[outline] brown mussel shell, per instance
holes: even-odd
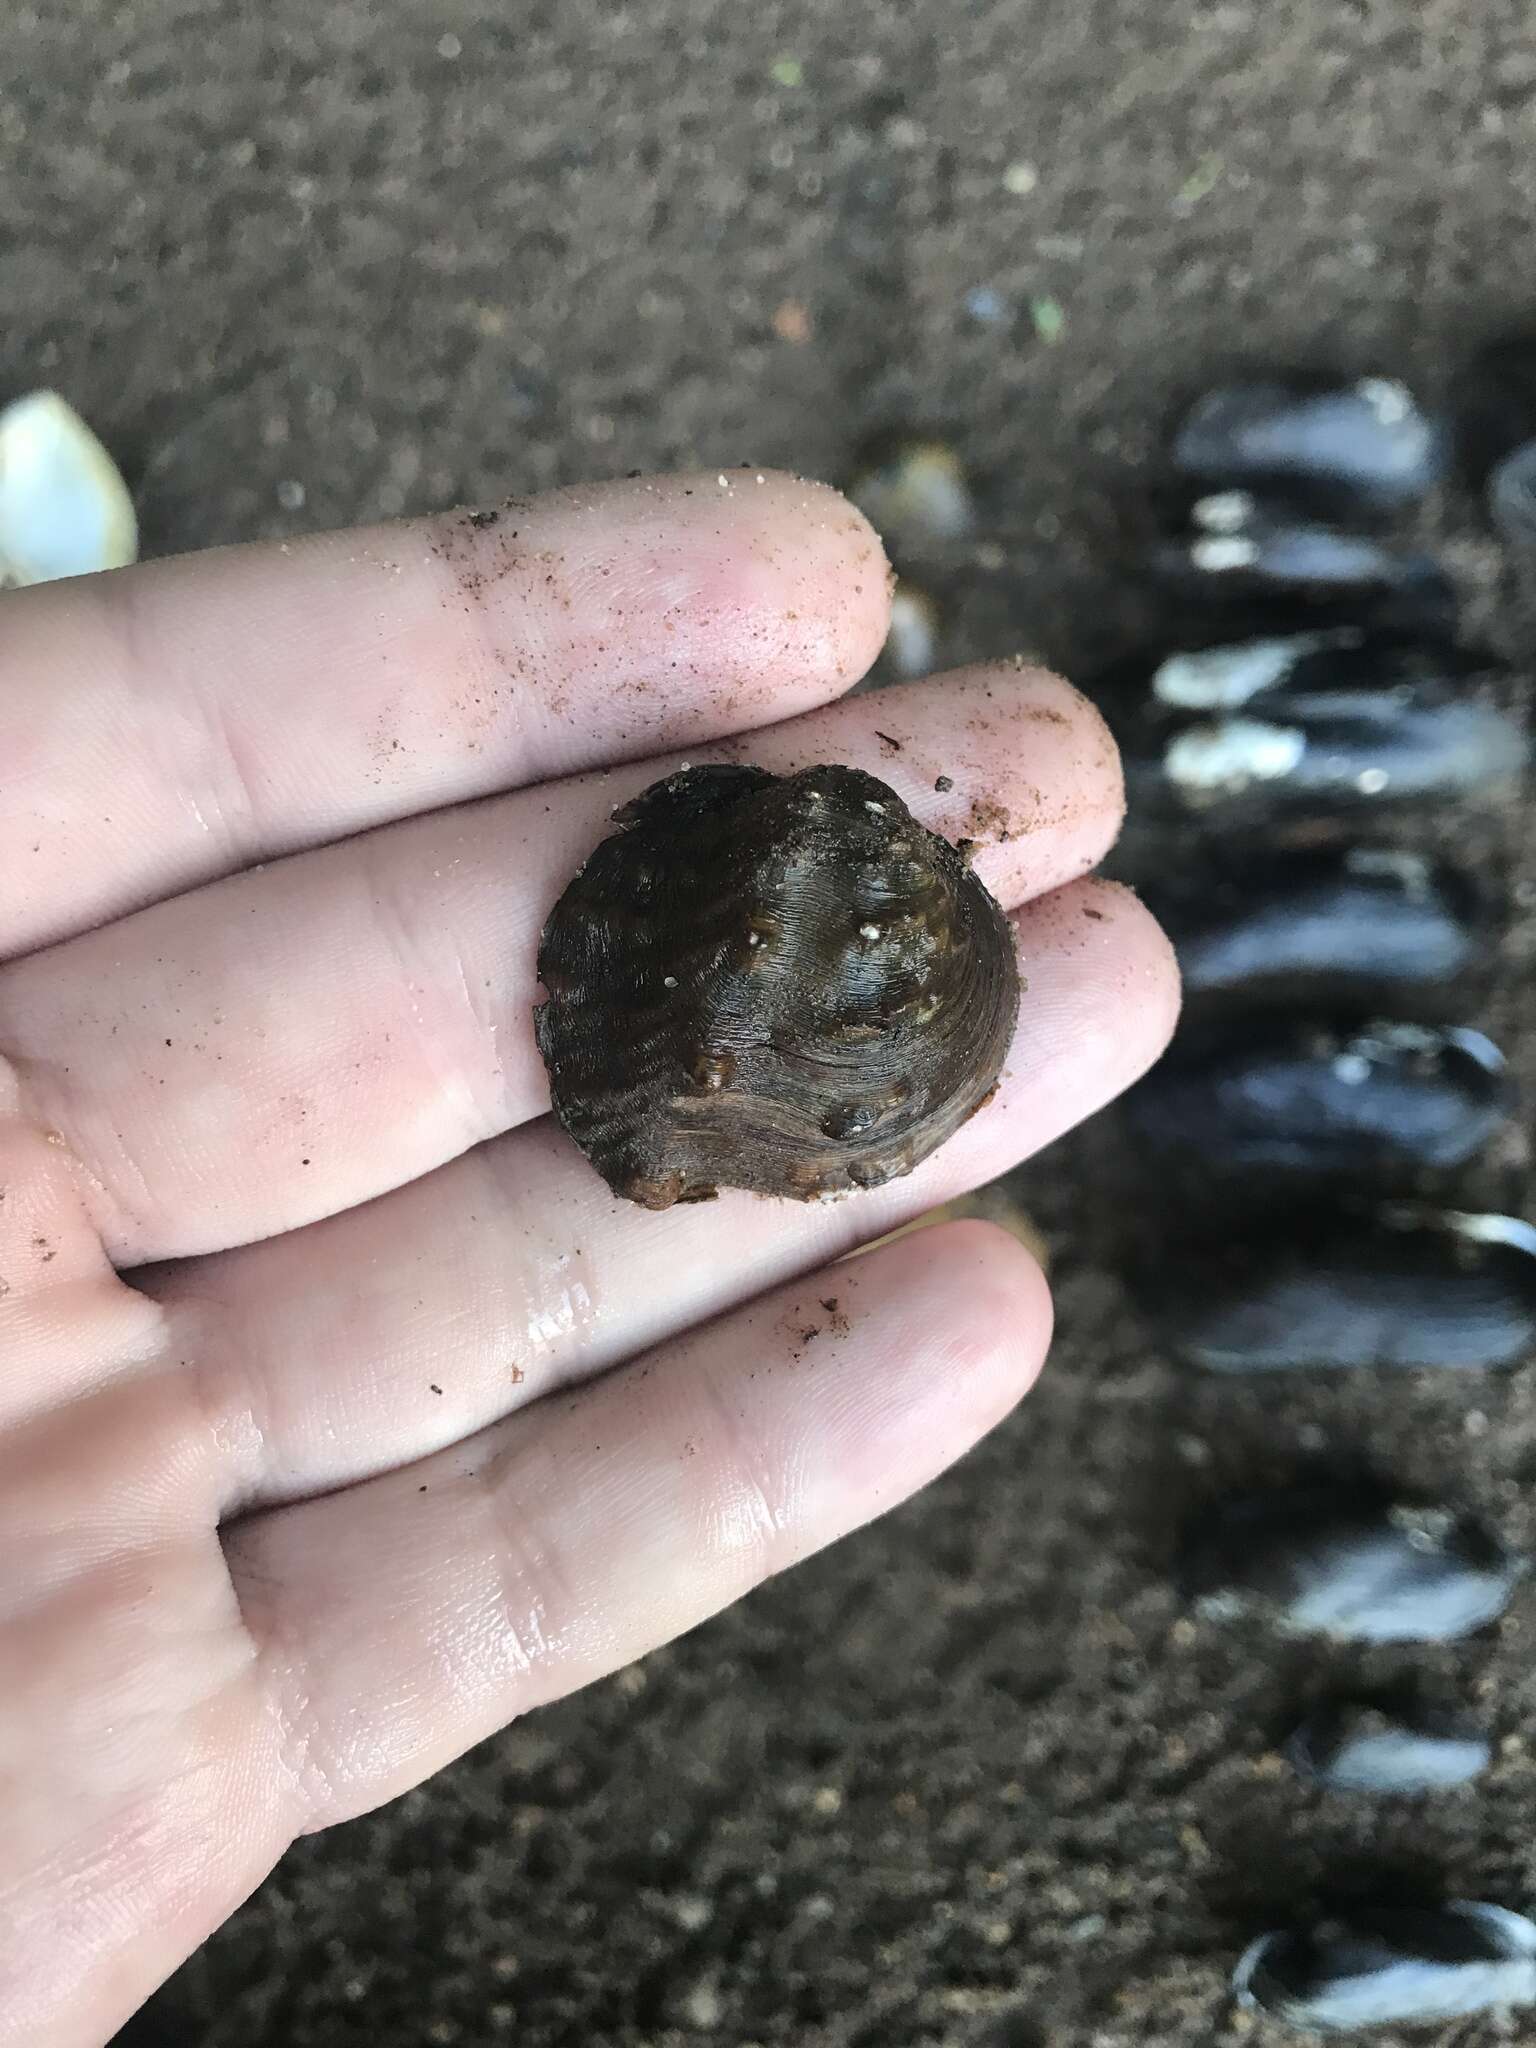
[[[801,1200],[880,1184],[907,1172],[945,1141],[993,1092],[1013,1031],[1020,991],[1011,932],[1004,914],[954,847],[919,824],[888,785],[850,766],[824,766],[781,777],[747,766],[698,766],[667,777],[614,814],[615,831],[598,846],[554,907],[542,935],[537,969],[549,998],[534,1014],[558,1118],[614,1192],[653,1209],[712,1197],[723,1184]]]

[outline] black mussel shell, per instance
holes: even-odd
[[[1513,1089],[1503,1057],[1489,1039],[1475,1030],[1392,1021],[1342,1028],[1326,1022],[1293,1021],[1263,1025],[1246,1022],[1214,1044],[1193,1044],[1163,1061],[1129,1096],[1126,1111],[1137,1138],[1158,1151],[1198,1156],[1206,1170],[1277,1169],[1324,1175],[1360,1176],[1391,1169],[1447,1169],[1466,1163],[1489,1142],[1513,1109]]]
[[[1152,1264],[1138,1278],[1140,1297],[1168,1349],[1188,1363],[1213,1372],[1238,1373],[1306,1368],[1499,1369],[1517,1365],[1536,1345],[1536,1230],[1516,1218],[1410,1209],[1372,1221],[1325,1209],[1244,1224]]]
[[[1454,403],[1457,420],[1457,449],[1460,465],[1472,486],[1481,488],[1493,472],[1517,447],[1536,438],[1536,330],[1499,337],[1478,350],[1457,382]]]
[[[1282,597],[1305,602],[1319,614],[1312,624],[1343,611],[1342,624],[1367,620],[1401,629],[1454,633],[1459,609],[1456,589],[1436,557],[1363,535],[1351,534],[1258,501],[1244,491],[1225,491],[1196,501],[1188,527],[1154,545],[1148,561],[1155,575],[1201,603],[1267,604]]]
[[[1273,690],[1230,717],[1188,723],[1165,739],[1156,754],[1127,753],[1126,772],[1131,799],[1151,811],[1196,818],[1220,830],[1280,819],[1327,817],[1406,804],[1493,796],[1519,787],[1529,744],[1519,725],[1500,708],[1426,681],[1382,689]]]
[[[550,913],[537,966],[549,998],[534,1014],[558,1118],[615,1192],[651,1208],[711,1197],[722,1184],[804,1199],[878,1184],[911,1170],[977,1110],[995,1088],[1017,1015],[1019,985],[1010,925],[956,848],[922,827],[888,785],[854,768],[827,765],[780,778],[752,766],[683,769],[615,813],[615,831],[599,845]]]
[[[1483,966],[1487,948],[1476,894],[1466,877],[1415,852],[1360,847],[1343,853],[1302,853],[1219,865],[1181,882],[1147,883],[1143,893],[1175,945],[1187,996],[1256,1003],[1274,1001],[1341,1007],[1441,1000]]]
[[[1416,1795],[1464,1785],[1489,1768],[1493,1748],[1485,1731],[1460,1720],[1420,1715],[1410,1717],[1360,1702],[1339,1701],[1319,1708],[1298,1726],[1286,1743],[1286,1753],[1299,1773],[1332,1790],[1389,1795]]]
[[[1488,504],[1491,517],[1505,540],[1515,547],[1526,549],[1536,546],[1536,438],[1519,446],[1495,468],[1488,483]]]
[[[1277,695],[1291,700],[1351,703],[1359,694],[1386,694],[1406,686],[1431,685],[1467,693],[1485,682],[1506,683],[1509,671],[1492,652],[1427,635],[1413,635],[1342,625],[1295,633],[1260,636],[1167,653],[1151,668],[1147,686],[1157,713],[1217,716],[1234,714],[1257,702],[1261,706]]]
[[[1492,1903],[1455,1901],[1433,1908],[1362,1910],[1306,1928],[1269,1932],[1251,1945],[1238,1964],[1233,1987],[1241,2002],[1299,2030],[1338,2034],[1385,2025],[1409,2025],[1458,2018],[1501,2006],[1524,2006],[1536,2000],[1536,1924]]]
[[[1189,1534],[1185,1555],[1186,1583],[1206,1612],[1226,1618],[1254,1612],[1287,1632],[1323,1634],[1364,1644],[1423,1643],[1457,1640],[1485,1626],[1504,1612],[1525,1570],[1525,1561],[1507,1549],[1482,1522],[1452,1509],[1395,1502],[1368,1492],[1300,1488],[1224,1502],[1201,1518]]]
[[[1320,375],[1274,375],[1220,385],[1193,404],[1172,437],[1171,461],[1177,473],[1198,485],[1279,489],[1340,514],[1361,517],[1392,513],[1423,496],[1445,472],[1450,442],[1444,423],[1422,410],[1411,391],[1398,380],[1369,375],[1348,383]]]

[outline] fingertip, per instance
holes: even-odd
[[[638,665],[645,676],[644,697],[704,705],[709,725],[723,731],[768,724],[829,702],[854,685],[877,657],[887,632],[891,576],[880,538],[855,506],[828,485],[751,465],[634,477],[552,493],[537,503],[541,523],[562,536],[565,593],[584,615],[607,622],[592,644],[610,649],[610,663]],[[478,559],[508,545],[497,526],[458,535],[477,563],[472,580],[493,591],[497,580]],[[610,636],[624,634],[622,653]]]
[[[730,587],[721,595],[738,616],[739,667],[757,673],[777,698],[781,717],[842,695],[864,676],[881,651],[888,630],[893,576],[880,536],[856,506],[828,484],[769,469],[723,472],[695,483],[694,490],[716,490],[716,503],[729,511],[734,545],[722,566]]]
[[[1044,667],[1018,659],[994,668],[994,677],[1009,684],[1014,719],[1020,725],[1019,754],[1024,763],[1050,746],[1051,790],[1057,808],[1052,820],[1056,833],[1070,843],[1082,873],[1096,867],[1115,846],[1124,823],[1127,801],[1120,749],[1099,707],[1066,678]]]
[[[951,1260],[964,1277],[963,1300],[955,1318],[961,1363],[975,1398],[978,1436],[1002,1420],[1033,1387],[1045,1364],[1054,1326],[1054,1307],[1046,1275],[1029,1249],[1013,1234],[992,1220],[960,1219],[926,1234],[949,1237]]]
[[[1100,708],[1083,692],[1064,678],[1049,676],[1059,687],[1081,731],[1084,755],[1093,760],[1100,793],[1101,844],[1094,863],[1108,855],[1120,837],[1128,808],[1123,761],[1118,743]]]
[[[1168,939],[1132,889],[1122,883],[1091,876],[1071,883],[1013,913],[1020,966],[1036,1040],[1084,1099],[1083,1115],[1122,1092],[1154,1063],[1168,1044],[1178,1019],[1181,995],[1178,969]]]
[[[1033,1386],[1043,1366],[1054,1326],[1049,1286],[1040,1265],[1017,1237],[989,1220],[965,1218],[933,1226],[859,1262],[862,1283],[894,1291],[888,1308],[909,1334],[908,1353],[926,1377],[946,1415],[935,1440],[950,1439],[946,1462],[1003,1418]]]
[[[1133,1025],[1126,1037],[1126,1087],[1160,1059],[1176,1030],[1182,1007],[1182,983],[1176,955],[1166,933],[1132,887],[1121,882],[1096,878],[1082,885],[1123,950],[1127,1014]]]
[[[1005,906],[1038,896],[1086,873],[1100,861],[1118,836],[1126,801],[1119,751],[1097,708],[1058,675],[1019,660],[980,664],[859,696],[839,707],[833,724],[809,720],[775,736],[755,757],[783,772],[825,759],[860,761],[885,780],[928,828],[971,850],[978,873]]]

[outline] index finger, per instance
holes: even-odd
[[[837,696],[858,678],[879,650],[887,619],[887,567],[877,538],[859,513],[829,488],[769,472],[631,480],[286,545],[225,550],[6,595],[0,607],[0,957],[22,953],[255,862],[449,803],[774,722]]]

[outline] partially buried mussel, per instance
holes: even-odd
[[[1432,635],[1338,624],[1289,634],[1266,634],[1165,654],[1152,668],[1147,682],[1154,708],[1214,715],[1235,712],[1257,699],[1334,704],[1428,685],[1450,692],[1470,693],[1487,684],[1507,682],[1508,669],[1492,652]]]
[[[1192,1365],[1225,1373],[1317,1368],[1496,1369],[1517,1365],[1536,1345],[1536,1229],[1514,1217],[1404,1207],[1372,1217],[1321,1207],[1223,1222],[1219,1237],[1203,1236],[1169,1256],[1165,1248],[1139,1274],[1139,1295],[1168,1349]]]
[[[1473,677],[1418,652],[1365,669],[1342,648],[1307,666],[1295,679],[1253,694],[1227,714],[1168,727],[1163,711],[1151,708],[1141,732],[1125,727],[1127,788],[1150,811],[1198,819],[1223,829],[1279,819],[1335,818],[1390,806],[1502,795],[1518,786],[1528,752],[1526,736],[1511,715],[1473,690]]]
[[[1443,422],[1425,411],[1405,384],[1395,379],[1369,375],[1348,382],[1320,372],[1275,373],[1219,385],[1194,403],[1174,430],[1169,457],[1178,475],[1204,486],[1237,485],[1283,493],[1339,516],[1370,517],[1395,512],[1424,495],[1445,470],[1449,443]]]
[[[1477,349],[1455,381],[1453,404],[1456,417],[1456,446],[1459,465],[1474,488],[1485,486],[1496,467],[1518,447],[1536,439],[1536,331],[1526,330],[1496,335]]]
[[[1459,610],[1456,587],[1435,557],[1367,535],[1349,533],[1260,500],[1244,490],[1225,490],[1195,500],[1186,526],[1154,543],[1149,559],[1152,572],[1171,585],[1202,600],[1256,606],[1305,603],[1316,617],[1343,616],[1347,622],[1365,618],[1404,629],[1453,631]]]
[[[1471,360],[1458,389],[1458,450],[1470,481],[1485,489],[1491,519],[1506,540],[1526,549],[1536,545],[1536,332],[1503,335],[1484,346]]]
[[[1251,1613],[1289,1633],[1318,1633],[1366,1644],[1449,1642],[1479,1630],[1502,1614],[1524,1573],[1525,1563],[1476,1517],[1448,1507],[1398,1501],[1368,1487],[1332,1488],[1310,1485],[1224,1501],[1198,1519],[1186,1537],[1184,1569],[1189,1592],[1212,1617],[1227,1619]]]
[[[1262,1935],[1242,1956],[1233,1981],[1240,2002],[1296,2029],[1316,2033],[1345,2033],[1376,2026],[1417,2024],[1459,2018],[1497,2007],[1524,2006],[1536,2001],[1536,1925],[1523,1916],[1488,1902],[1451,1901],[1434,1907],[1358,1909],[1303,1929],[1280,1930]]]
[[[1299,1773],[1330,1790],[1377,1795],[1420,1795],[1467,1784],[1488,1767],[1493,1749],[1483,1729],[1453,1717],[1388,1710],[1362,1702],[1338,1701],[1318,1708],[1293,1731],[1284,1749]]]
[[[1489,511],[1504,540],[1521,549],[1536,547],[1536,438],[1517,447],[1494,470],[1488,485]]]
[[[1130,1095],[1126,1110],[1139,1140],[1160,1152],[1198,1157],[1206,1169],[1280,1169],[1312,1174],[1357,1176],[1395,1169],[1450,1169],[1474,1157],[1508,1118],[1514,1094],[1503,1057],[1488,1038],[1475,1030],[1390,1021],[1341,1028],[1323,1021],[1300,1021],[1246,1026],[1212,1045],[1195,1041],[1162,1062]]]
[[[1287,1003],[1360,1008],[1387,1007],[1440,1011],[1482,967],[1486,957],[1485,919],[1469,878],[1414,851],[1388,848],[1358,848],[1345,851],[1263,855],[1147,879],[1143,893],[1175,945],[1186,996],[1226,1004]]]
[[[548,997],[534,1018],[559,1120],[615,1192],[653,1209],[711,1197],[724,1184],[802,1200],[875,1185],[910,1171],[979,1108],[996,1085],[1018,1010],[1019,982],[1008,920],[955,848],[920,825],[888,785],[852,767],[823,766],[780,777],[750,766],[684,768],[616,812],[614,832],[599,845],[550,913],[537,966]]]

